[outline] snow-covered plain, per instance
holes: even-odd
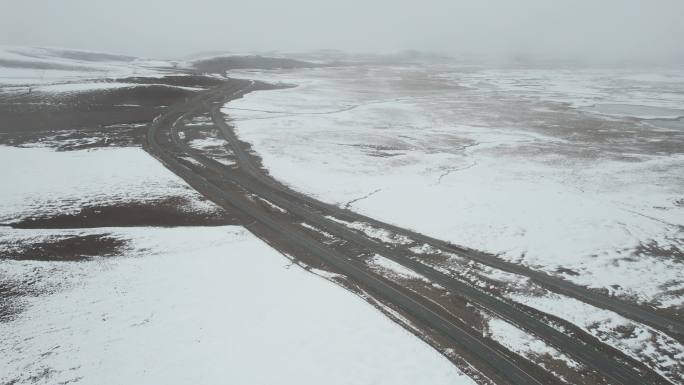
[[[682,262],[671,256],[683,247],[684,161],[681,135],[661,122],[678,123],[684,96],[684,74],[676,72],[512,70],[441,67],[370,67],[235,73],[239,76],[298,84],[298,88],[254,93],[227,105],[226,111],[236,122],[239,136],[253,144],[273,175],[300,190],[378,218],[559,274],[584,285],[600,287],[664,307],[682,306]],[[0,261],[0,279],[5,283],[31,281],[35,292],[24,297],[26,307],[14,320],[0,324],[0,382],[35,383],[116,383],[125,382],[214,383],[223,381],[254,384],[293,381],[300,383],[473,383],[445,359],[357,297],[301,269],[240,228],[228,226],[209,228],[114,228],[59,230],[0,230],[0,245],[76,236],[103,235],[125,241],[124,255],[79,262]],[[185,197],[187,210],[209,212],[217,209],[139,149],[104,149],[58,153],[48,148],[0,148],[3,187],[0,191],[0,223],[30,216],[72,212],[89,205],[135,201],[152,202],[170,195]],[[0,68],[1,92],[22,92],[71,93],[130,85],[100,80],[134,75],[157,76],[179,64],[126,59],[94,61],[60,57],[52,50],[0,48],[0,61],[31,61],[48,69]],[[556,294],[533,297],[512,295],[508,298],[565,318],[677,382],[682,346],[660,332]],[[491,319],[489,333],[523,355],[547,354],[565,359],[553,349],[511,325]],[[404,278],[425,279],[377,255],[368,265]],[[409,241],[359,222],[346,225],[388,242],[403,244]],[[204,149],[220,144],[201,138],[191,144]],[[633,331],[626,337],[615,333],[626,328]]]
[[[2,382],[53,384],[68,381],[87,384],[156,383],[181,384],[249,383],[347,384],[351,383],[396,384],[473,384],[437,352],[385,317],[361,299],[341,288],[294,265],[288,268],[288,260],[241,228],[227,226],[211,228],[135,229],[97,229],[132,241],[125,257],[63,265],[51,271],[70,281],[72,286],[53,295],[33,299],[28,310],[17,319],[0,325],[3,343],[0,352]],[[48,270],[48,263],[32,262],[29,270]],[[3,262],[2,271],[11,270]]]
[[[27,230],[0,228],[0,247],[44,241],[62,237],[100,235],[126,242],[118,256],[94,257],[78,262],[17,260],[0,259],[0,282],[11,287],[15,283],[30,285],[21,297],[22,310],[11,319],[0,323],[0,382],[18,384],[82,383],[87,384],[154,383],[181,384],[249,383],[347,384],[352,383],[385,384],[474,384],[448,360],[359,297],[321,277],[305,271],[239,226],[214,227],[57,229],[53,230]],[[216,210],[213,205],[201,200],[198,195],[141,149],[123,148],[60,152],[45,148],[0,147],[0,178],[3,182],[0,211],[4,220],[39,214],[54,214],[93,204],[155,199],[164,194],[185,196],[190,200],[187,210]]]
[[[501,70],[449,67],[377,67],[367,66],[262,72],[245,71],[228,74],[299,85],[295,88],[254,92],[227,104],[223,110],[236,126],[239,137],[252,145],[272,175],[297,189],[379,219],[541,269],[591,287],[598,287],[662,307],[683,306],[683,261],[675,256],[684,249],[684,173],[683,132],[659,126],[657,121],[638,119],[643,109],[621,108],[624,117],[587,110],[593,106],[616,104],[645,106],[654,109],[677,109],[684,97],[684,73],[675,71],[647,73],[623,70]]]
[[[57,83],[78,83],[87,80],[97,79],[101,81],[108,78],[119,78],[131,76],[157,77],[166,74],[166,70],[187,67],[189,63],[152,60],[141,58],[126,57],[79,50],[65,50],[53,48],[26,47],[20,46],[8,46],[2,45],[0,49],[0,84],[3,88],[3,92],[12,91],[14,87],[53,85]]]
[[[217,209],[213,204],[201,199],[200,195],[185,184],[153,158],[138,148],[105,148],[87,151],[77,151],[59,152],[49,148],[21,148],[0,146],[0,162],[3,166],[2,171],[3,186],[0,190],[0,222],[9,222],[31,216],[46,216],[78,212],[82,207],[131,202],[154,202],[170,197],[183,197],[189,204],[188,210],[209,212]]]

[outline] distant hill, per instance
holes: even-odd
[[[192,62],[193,67],[202,72],[209,73],[223,73],[230,70],[237,69],[284,69],[320,67],[322,64],[309,62],[286,58],[267,57],[254,55],[248,56],[224,56],[197,60]]]

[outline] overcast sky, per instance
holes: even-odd
[[[250,51],[265,50],[298,51],[327,48],[359,52],[384,52],[407,49],[429,50],[453,54],[471,53],[498,56],[524,55],[548,58],[577,58],[605,61],[631,60],[661,62],[684,59],[684,0],[466,0],[331,0],[196,0],[183,2],[170,0],[0,0],[2,17],[0,25],[0,44],[69,47],[155,57],[181,57],[195,52],[211,50]]]

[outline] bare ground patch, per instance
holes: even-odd
[[[12,320],[25,308],[27,298],[48,294],[57,290],[67,283],[63,282],[56,282],[48,283],[46,278],[55,273],[56,268],[63,263],[76,263],[90,260],[99,257],[111,257],[122,255],[128,247],[128,240],[116,237],[106,233],[101,234],[51,235],[38,240],[21,240],[6,242],[0,245],[0,260],[3,264],[2,275],[0,282],[0,322]],[[5,274],[15,268],[17,264],[31,264],[20,268],[25,272],[21,274]],[[39,262],[34,267],[32,262]]]
[[[24,242],[9,243],[2,246],[2,256],[0,259],[23,260],[42,261],[62,261],[66,262],[87,260],[93,257],[100,256],[106,257],[111,256],[120,255],[127,245],[127,241],[107,234],[91,234],[87,235],[79,235],[49,236],[44,240],[36,242],[22,243]]]
[[[238,224],[239,220],[223,210],[218,210],[210,212],[196,211],[186,208],[190,205],[186,197],[173,197],[164,200],[151,202],[128,202],[120,204],[110,204],[85,207],[74,213],[67,213],[50,216],[24,218],[8,225],[14,228],[23,229],[41,229],[116,227],[153,226],[167,227],[182,226],[216,226]]]

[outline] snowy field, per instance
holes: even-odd
[[[105,229],[117,236],[132,240],[132,247],[125,257],[50,267],[45,263],[32,263],[21,270],[52,270],[74,286],[53,295],[32,299],[30,308],[15,321],[0,324],[3,345],[0,351],[2,382],[20,379],[19,383],[60,383],[77,379],[86,384],[152,383],[207,384],[220,382],[262,384],[293,382],[304,384],[346,384],[350,383],[405,384],[423,383],[427,378],[431,384],[468,384],[473,383],[438,353],[346,290],[295,266],[288,268],[286,259],[242,229],[237,227],[181,228],[170,229]],[[3,264],[2,272],[12,274],[7,264]],[[31,382],[30,377],[40,377],[39,381]]]
[[[254,92],[226,105],[223,111],[234,121],[239,137],[252,144],[271,174],[295,188],[379,219],[541,269],[591,287],[598,287],[661,307],[676,307],[684,305],[681,252],[684,248],[684,151],[684,131],[677,128],[684,113],[684,71],[486,69],[471,67],[377,67],[373,66],[261,72],[239,71],[228,75],[295,84],[297,88]]]
[[[684,71],[500,69],[443,66],[372,67],[368,66],[281,71],[239,71],[228,75],[298,85],[288,89],[254,92],[226,105],[224,111],[237,127],[238,135],[253,146],[272,175],[299,190],[358,212],[555,274],[589,287],[598,287],[667,309],[684,305],[682,267],[684,212]],[[21,230],[0,226],[0,251],[21,257],[21,247],[32,244],[39,258],[0,258],[0,284],[10,300],[11,317],[0,299],[0,383],[109,383],[133,382],[270,384],[277,383],[470,384],[474,383],[442,356],[355,295],[320,276],[306,272],[240,227],[103,227],[88,229]],[[172,196],[179,212],[205,217],[221,212],[140,148],[114,147],[80,151],[53,151],[54,140],[0,149],[0,224],[28,218],[77,214],[83,207],[153,205]],[[56,96],[132,86],[114,79],[129,76],[163,76],[186,65],[78,51],[0,47],[0,92],[38,92]],[[505,297],[565,319],[672,380],[680,382],[684,350],[679,342],[651,328],[527,283],[534,293],[510,292]],[[529,359],[547,356],[574,366],[579,364],[537,338],[494,316],[482,332]],[[386,271],[395,279],[426,280],[378,254],[367,261],[371,270]],[[411,240],[356,222],[344,224],[385,242],[404,244]],[[87,253],[74,260],[51,260],[43,254],[63,252],[64,244]],[[224,145],[209,137],[190,140],[190,146],[210,152]],[[492,278],[517,281],[520,277],[486,268]],[[202,116],[188,125],[203,125],[208,118]],[[88,254],[89,241],[101,252]]]
[[[3,88],[2,92],[11,92],[27,86],[46,86],[56,90],[66,88],[65,84],[70,83],[73,88],[79,87],[75,85],[85,80],[129,77],[134,76],[156,77],[165,75],[165,70],[185,67],[189,64],[182,62],[172,62],[105,54],[95,52],[67,49],[26,47],[0,45],[0,84]]]
[[[305,384],[419,384],[474,384],[449,361],[360,298],[324,278],[306,272],[238,226],[161,228],[143,227],[49,230],[23,230],[7,228],[0,230],[0,245],[41,242],[67,237],[102,236],[124,242],[125,247],[114,256],[95,256],[79,261],[0,260],[0,276],[4,285],[20,282],[28,292],[21,293],[22,311],[0,325],[0,383],[47,384],[63,383],[104,384],[137,383],[199,384],[232,383],[267,384],[290,382]],[[141,149],[104,149],[89,151],[56,152],[46,148],[22,148],[0,147],[2,204],[0,211],[4,219],[67,211],[89,204],[154,198],[160,194],[185,194],[191,201],[187,210],[215,210]]]
[[[163,167],[153,158],[139,148],[107,148],[85,151],[57,152],[49,148],[30,148],[0,147],[0,162],[3,166],[2,171],[2,180],[6,182],[0,192],[0,222],[11,222],[22,218],[36,216],[46,216],[76,212],[84,207],[107,204],[124,204],[128,202],[154,202],[170,197],[182,197],[189,205],[187,210],[210,212],[218,209],[214,205],[201,199],[200,195],[182,182],[172,173]]]

